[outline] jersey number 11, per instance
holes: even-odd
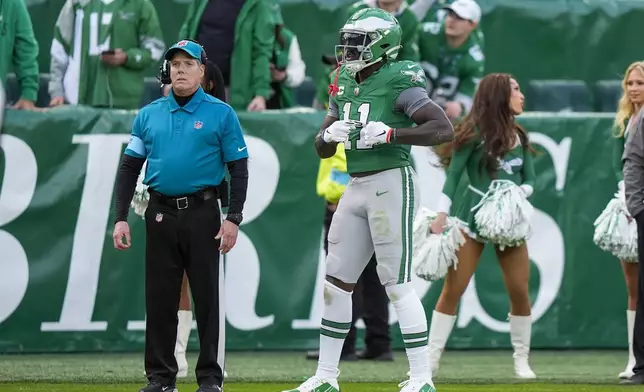
[[[359,115],[359,119],[356,119],[361,122],[363,127],[368,122],[368,118],[370,111],[370,103],[363,103],[358,106],[357,111]],[[343,121],[356,120],[351,118],[350,117],[352,102],[348,102],[343,105]],[[371,146],[366,146],[359,136],[356,140],[356,149],[369,149],[374,148]],[[352,140],[346,140],[345,143],[345,150],[352,150]]]

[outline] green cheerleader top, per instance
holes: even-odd
[[[509,180],[522,187],[526,193],[528,197],[533,193],[535,181],[535,173],[532,153],[523,147],[517,133],[517,139],[514,146],[504,154],[503,158],[498,158],[498,167],[492,179],[485,167],[480,166],[484,152],[483,141],[480,136],[474,138],[459,149],[453,151],[451,162],[446,171],[446,180],[443,187],[438,212],[443,212],[458,218],[466,224],[468,233],[474,239],[478,231],[474,222],[474,213],[470,210],[479,203],[493,180]],[[466,193],[457,206],[451,206],[458,188],[459,182],[464,172],[468,175],[469,181]]]

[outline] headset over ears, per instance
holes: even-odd
[[[170,71],[170,62],[164,59],[161,65],[159,74],[157,78],[159,82],[163,85],[167,85],[171,84]],[[202,45],[196,41],[192,39],[184,39],[197,44],[201,49],[201,63],[205,66],[208,60],[206,52]]]

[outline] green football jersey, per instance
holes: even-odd
[[[337,107],[339,119],[344,120],[355,120],[365,124],[370,121],[382,122],[393,128],[403,128],[412,127],[414,123],[407,115],[396,108],[396,103],[400,94],[407,89],[415,87],[425,88],[425,75],[418,63],[410,61],[392,61],[385,64],[361,83],[357,82],[352,74],[342,66],[338,80],[338,93],[331,98],[331,103]],[[410,165],[410,152],[411,146],[392,143],[367,147],[360,138],[360,128],[352,131],[345,145],[348,173],[354,173],[383,170],[402,167]]]
[[[457,48],[448,47],[445,34],[444,23],[426,22],[421,25],[419,39],[419,44],[421,63],[428,80],[428,93],[437,103],[441,104],[447,101],[456,101],[462,104],[466,113],[471,109],[473,96],[479,81],[484,75],[485,56],[473,33],[464,44]]]
[[[72,104],[133,109],[140,107],[140,99],[143,92],[143,80],[149,66],[162,59],[165,49],[163,37],[157,14],[151,0],[87,0],[81,1],[67,0],[62,8],[55,25],[52,46],[51,79],[56,86],[50,85],[50,95],[59,96],[64,92],[66,100]],[[119,67],[111,67],[104,64],[100,59],[102,52],[117,48],[123,49],[128,57],[124,65]]]
[[[419,57],[417,39],[418,41],[418,29],[419,23],[416,17],[408,8],[407,2],[403,0],[399,9],[393,15],[398,21],[402,30],[401,46],[402,47],[398,55],[397,60],[403,60],[418,61]],[[361,0],[349,6],[348,15],[351,16],[360,9],[377,7],[377,0]]]

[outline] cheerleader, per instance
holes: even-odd
[[[511,230],[512,211],[524,212],[532,208],[526,200],[533,192],[535,176],[533,164],[533,153],[527,132],[515,122],[515,117],[523,112],[524,97],[516,80],[509,74],[490,74],[482,79],[475,94],[471,111],[457,127],[454,141],[437,149],[441,164],[446,170],[446,179],[437,210],[438,216],[431,224],[431,233],[440,233],[444,232],[448,214],[462,220],[461,228],[467,239],[457,252],[458,268],[449,267],[442,291],[432,316],[429,337],[430,364],[434,373],[438,368],[440,357],[455,323],[458,304],[475,270],[486,242],[494,244],[511,305],[509,318],[511,343],[514,349],[514,369],[517,377],[523,379],[537,378],[529,364],[528,357],[530,348],[532,320],[528,286],[530,266],[528,252],[525,241],[528,229],[523,237],[512,244],[482,236],[481,232],[487,226],[476,212],[493,187],[498,191],[511,190],[512,199],[507,199],[497,206],[502,213],[488,213],[488,218],[500,223]],[[468,173],[469,185],[461,205],[452,205],[459,181],[463,173]]]
[[[618,182],[619,193],[624,193],[624,186],[622,156],[624,152],[624,145],[633,121],[644,103],[644,62],[635,62],[628,67],[622,82],[623,94],[619,101],[615,122],[616,131],[613,138],[613,161],[615,172]],[[629,348],[629,356],[625,370],[617,375],[621,379],[630,378],[633,374],[633,368],[635,364],[635,358],[633,352],[633,333],[637,303],[639,270],[637,257],[622,258],[620,261],[625,279],[628,298],[626,314],[627,318],[627,332]],[[626,216],[629,222],[633,221],[632,217]]]

